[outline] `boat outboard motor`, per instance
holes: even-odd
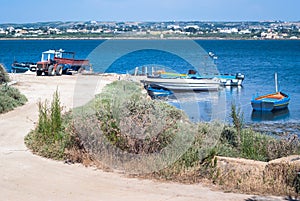
[[[236,75],[236,79],[244,80],[245,76],[245,75],[241,73],[237,73]]]

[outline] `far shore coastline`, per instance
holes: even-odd
[[[164,38],[156,37],[65,37],[67,38],[61,37],[46,38],[22,37],[17,37],[15,38],[0,38],[0,41],[5,41],[5,40],[9,41],[18,40],[238,40],[261,41],[281,41],[279,40],[285,41],[287,40],[296,41],[300,40],[300,38],[294,39],[285,38],[283,39],[274,39],[254,38],[236,38],[230,37],[226,38],[214,37],[168,37]]]

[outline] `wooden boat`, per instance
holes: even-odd
[[[287,108],[290,100],[290,96],[282,92],[277,92],[277,93],[261,96],[254,98],[251,102],[251,104],[254,110],[267,111],[271,111],[276,110],[283,109]]]
[[[251,103],[253,110],[260,111],[271,111],[283,109],[287,108],[290,100],[290,96],[289,95],[282,92],[278,92],[277,79],[277,74],[275,74],[275,80],[276,92],[272,94],[269,94],[261,96],[253,97],[253,100],[252,98]]]

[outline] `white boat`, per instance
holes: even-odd
[[[243,81],[245,77],[245,75],[241,73],[238,73],[234,75],[226,74],[221,74],[217,76],[215,76],[215,78],[219,79],[221,87],[222,86],[242,86]]]
[[[215,91],[219,89],[220,84],[218,80],[214,79],[207,79],[203,78],[203,79],[182,78],[162,78],[148,77],[140,81],[146,85],[155,85],[174,91]]]

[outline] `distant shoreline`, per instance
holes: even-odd
[[[300,38],[294,39],[287,39],[289,38],[283,39],[272,39],[256,38],[258,39],[252,38],[231,38],[207,37],[192,37],[194,38],[188,37],[170,37],[166,38],[150,37],[76,37],[62,38],[58,37],[56,38],[0,38],[0,41],[7,41],[12,40],[10,41],[17,40],[66,40],[236,40],[263,41],[285,41],[287,40],[296,41],[300,40]]]

